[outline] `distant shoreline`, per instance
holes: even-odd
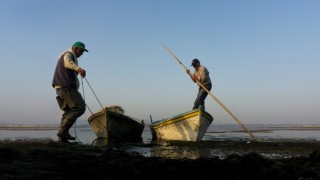
[[[0,127],[0,130],[54,130],[58,129],[58,127]]]
[[[8,124],[4,125],[0,125],[0,130],[55,130],[59,128],[59,125],[34,125],[36,124],[29,125],[23,124],[19,125],[15,124]],[[88,125],[76,125],[77,128],[87,128],[90,126]]]
[[[300,127],[296,126],[298,127],[272,127],[261,129],[259,128],[251,130],[251,132],[253,132],[257,133],[261,132],[265,133],[275,131],[286,130],[290,131],[291,130],[296,130],[311,131],[320,130],[320,128],[319,126],[315,127]],[[209,130],[211,131],[207,131],[207,133],[236,133],[247,132],[244,130]]]
[[[252,132],[269,132],[283,130],[309,130],[311,131],[316,130],[320,130],[320,126],[318,123],[317,125],[313,124],[277,124],[279,125],[271,124],[248,124],[249,130],[250,128]],[[57,124],[0,124],[0,130],[54,130],[59,129],[59,125]],[[225,129],[219,126],[227,126],[231,124],[218,124],[216,125],[211,125],[215,127],[219,127],[219,129],[208,129],[207,133],[221,133],[242,132],[246,132],[235,124],[231,126],[237,127],[237,129]],[[77,129],[78,128],[90,128],[89,124],[83,125],[85,124],[81,124],[79,125],[75,124]]]

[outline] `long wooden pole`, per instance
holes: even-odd
[[[199,80],[196,80],[197,84],[201,86],[217,103],[234,119],[242,128],[248,132],[253,139],[259,142],[259,141],[256,136],[252,133],[251,134],[250,130],[243,125],[234,114],[223,105],[220,100],[219,100],[208,90],[206,88]],[[164,44],[164,47],[178,62],[185,70],[188,70],[188,68],[182,63],[181,62],[169,49],[170,48],[167,48]],[[189,74],[192,75],[190,72],[189,70]]]

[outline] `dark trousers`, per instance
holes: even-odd
[[[60,108],[64,112],[62,116],[61,121],[60,128],[58,134],[59,135],[66,133],[68,133],[69,130],[73,125],[77,119],[78,118],[84,113],[86,109],[86,105],[84,100],[81,95],[77,89],[68,89],[60,88],[55,90],[58,96],[56,98]]]
[[[203,107],[201,107],[204,111],[205,109],[205,104],[204,106],[205,100],[208,94],[206,90],[205,90],[201,87],[199,87],[197,97],[194,103],[194,105],[193,109],[198,109],[200,105]],[[211,90],[212,86],[212,84],[211,83],[203,86],[209,91]]]

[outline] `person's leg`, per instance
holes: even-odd
[[[201,102],[200,98],[203,92],[202,90],[204,90],[200,87],[199,87],[196,99],[195,99],[193,108],[191,109],[195,110],[193,109],[198,109],[200,104],[201,104]]]
[[[193,109],[202,108],[200,109],[205,110],[205,100],[208,94],[206,90],[205,90],[201,87],[199,87],[199,88],[196,100],[195,100]],[[212,86],[211,84],[207,84],[209,85],[205,85],[205,88],[209,91],[211,90]]]
[[[61,120],[61,124],[60,129],[57,135],[63,139],[74,140],[75,140],[75,137],[73,137],[69,134],[69,130],[73,125],[77,119],[79,117],[84,113],[86,108],[85,103],[80,93],[75,89],[70,89],[72,90],[64,90],[61,92],[57,93],[63,100],[64,101],[66,105],[63,110],[64,110],[64,113]]]
[[[68,138],[66,138],[62,135],[65,134],[66,129],[65,128],[66,121],[67,121],[65,117],[67,117],[66,116],[70,110],[68,106],[67,105],[66,101],[64,99],[67,92],[67,91],[68,90],[60,88],[62,89],[56,89],[56,95],[57,93],[56,99],[60,108],[63,112],[60,124],[59,130],[57,134],[58,138],[58,141],[61,142],[68,143]],[[69,138],[70,140],[74,140],[75,138],[73,137]]]
[[[70,110],[67,106],[64,110],[64,112],[61,119],[60,128],[57,134],[58,138],[59,136],[59,141],[75,140],[76,138],[70,135],[68,131],[68,128],[66,128],[67,121],[66,117]]]

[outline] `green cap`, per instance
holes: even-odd
[[[78,47],[84,50],[84,51],[88,52],[87,48],[86,50],[85,48],[85,44],[81,42],[75,42],[73,45],[73,47]]]

